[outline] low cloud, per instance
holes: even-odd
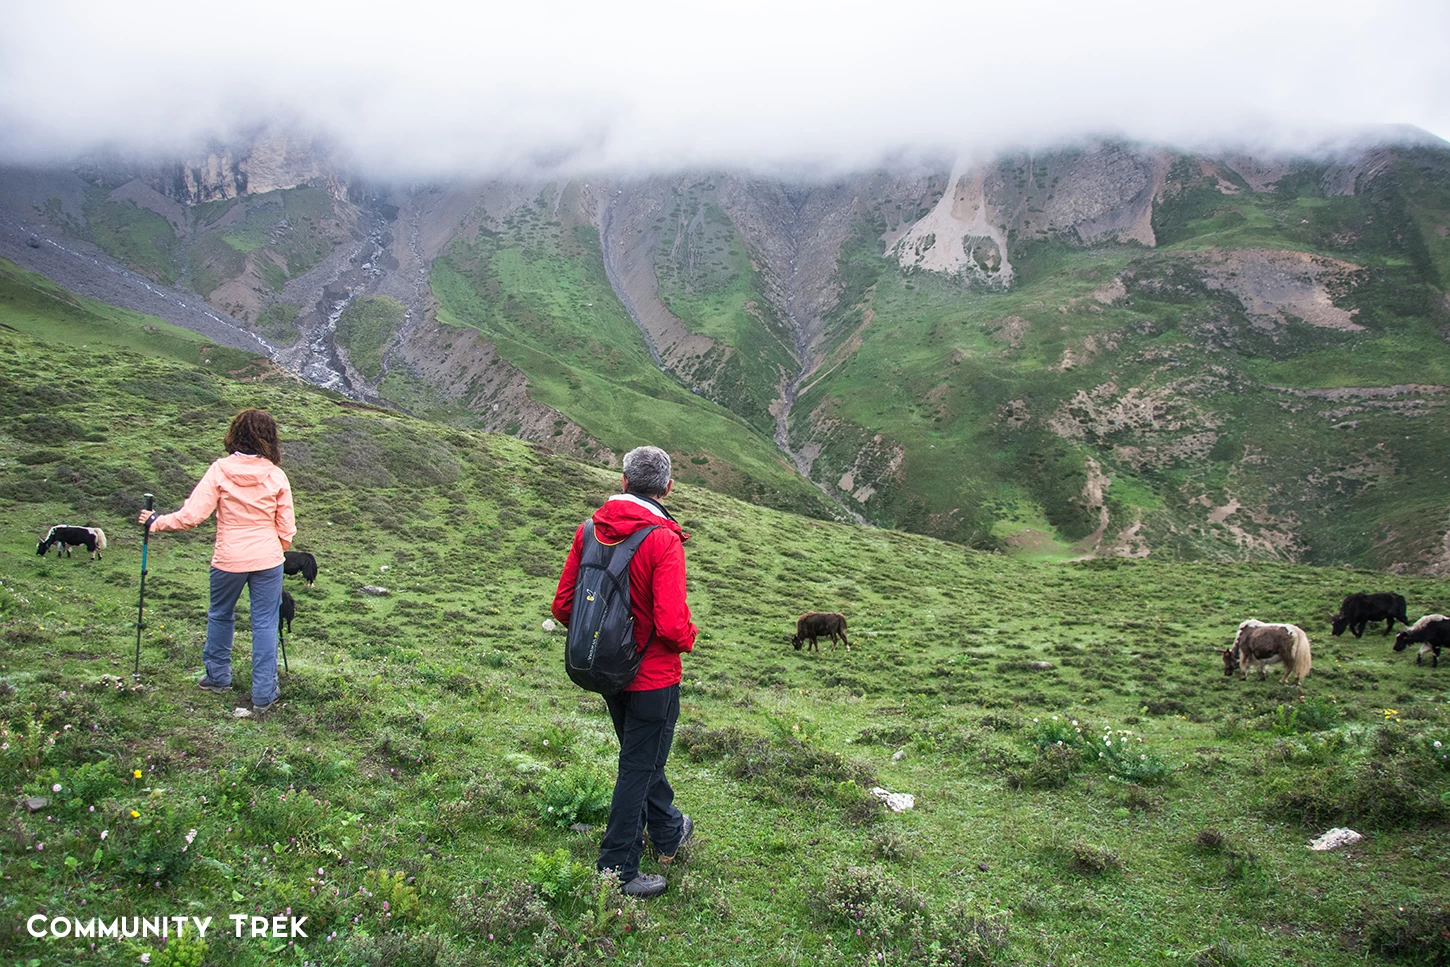
[[[866,167],[892,158],[1042,147],[1100,134],[1190,147],[1229,146],[1305,152],[1374,125],[1413,125],[1440,136],[1450,134],[1450,6],[1439,0],[1395,0],[1379,3],[1235,1],[1193,6],[1138,0],[1108,4],[1061,0],[1029,4],[948,2],[810,4],[751,0],[727,4],[530,2],[504,12],[490,4],[318,5],[264,1],[240,6],[60,3],[12,4],[0,42],[0,160],[38,163],[104,150],[181,157],[212,141],[236,141],[265,126],[317,136],[365,171],[389,178],[651,171],[695,166],[828,172]]]

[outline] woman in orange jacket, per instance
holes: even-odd
[[[291,485],[280,467],[281,455],[276,420],[263,409],[247,409],[235,415],[223,441],[228,455],[212,463],[181,509],[165,516],[142,509],[137,520],[153,532],[191,529],[217,513],[217,533],[210,575],[210,601],[204,658],[205,674],[198,683],[201,689],[221,693],[231,691],[231,658],[235,621],[235,605],[244,586],[249,588],[252,631],[252,702],[254,713],[262,714],[274,707],[279,696],[277,680],[278,619],[281,601],[284,555],[296,532]]]

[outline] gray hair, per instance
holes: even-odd
[[[667,488],[671,479],[671,461],[669,455],[662,449],[652,446],[641,446],[630,451],[623,457],[623,475],[628,483],[628,491],[644,496],[655,497],[662,496]]]

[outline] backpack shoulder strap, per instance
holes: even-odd
[[[596,539],[593,519],[587,519],[583,525],[583,529],[580,558],[580,566],[602,566],[606,561],[608,552],[606,547]]]
[[[624,540],[610,547],[611,555],[607,568],[609,575],[616,580],[624,573],[635,554],[649,533],[658,528],[659,525],[651,525],[636,531]]]

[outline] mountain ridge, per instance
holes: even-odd
[[[708,171],[630,180],[484,181],[387,188],[315,171],[276,145],[256,153],[273,164],[214,166],[206,193],[172,179],[171,195],[236,194],[188,206],[193,223],[167,241],[163,228],[182,219],[153,177],[151,198],[129,178],[102,195],[95,183],[37,204],[35,181],[0,178],[9,205],[104,243],[137,265],[137,249],[189,285],[202,278],[244,324],[294,341],[276,354],[293,370],[358,395],[533,439],[605,463],[650,425],[643,400],[688,396],[692,433],[709,424],[713,442],[689,455],[705,480],[744,497],[789,491],[812,513],[872,521],[1016,553],[1169,553],[1176,556],[1273,557],[1444,569],[1445,514],[1426,505],[1393,527],[1388,503],[1368,513],[1357,499],[1386,481],[1409,494],[1407,460],[1433,448],[1401,445],[1390,470],[1324,497],[1333,512],[1289,508],[1241,442],[1247,432],[1278,437],[1271,425],[1293,397],[1278,389],[1318,389],[1365,381],[1355,359],[1407,358],[1437,374],[1446,371],[1446,294],[1449,151],[1435,145],[1360,145],[1321,160],[1194,155],[1102,139],[1073,149],[1015,154],[935,172],[867,174],[808,184]],[[1441,406],[1435,391],[1350,403],[1365,429],[1400,438],[1399,424]],[[1314,436],[1323,461],[1288,460],[1311,480],[1354,462],[1345,419],[1332,420],[1339,438]],[[365,349],[348,344],[348,320],[380,297],[403,307]],[[1192,400],[1191,416],[1162,426],[1127,415],[1212,384],[1215,404]],[[1335,538],[1334,514],[1362,517],[1379,531],[1373,542]],[[807,479],[832,502],[806,497],[780,474]],[[354,350],[380,356],[366,375],[350,360]],[[1436,377],[1380,380],[1379,385],[1442,385]],[[140,198],[150,215],[112,224]],[[1209,381],[1165,378],[1185,366]],[[1312,380],[1278,380],[1287,366]],[[1385,550],[1408,536],[1417,550]]]

